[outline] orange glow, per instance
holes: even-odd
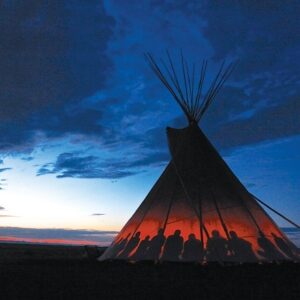
[[[184,243],[188,240],[190,234],[194,234],[195,238],[200,240],[201,232],[199,219],[196,216],[183,219],[179,217],[182,211],[179,211],[176,219],[174,211],[171,218],[171,215],[165,225],[162,219],[147,218],[142,222],[135,222],[134,218],[128,222],[127,226],[121,231],[108,251],[107,254],[115,252],[112,257],[123,259],[133,257],[141,242],[146,239],[152,240],[157,234],[160,228],[164,228],[164,236],[166,240],[174,234],[176,230],[180,230],[180,235]],[[223,221],[225,222],[226,229],[228,234],[232,231],[236,232],[237,237],[247,242],[251,245],[253,252],[257,259],[263,259],[260,254],[261,248],[258,242],[260,235],[258,229],[251,223],[252,221],[245,217],[243,219],[243,211],[240,210],[240,214],[235,214],[234,216],[225,213]],[[204,214],[203,219],[205,230],[203,228],[203,244],[205,249],[208,244],[208,240],[206,232],[211,237],[213,231],[218,231],[220,237],[229,242],[230,237],[228,237],[224,228],[216,211]],[[259,225],[264,235],[273,245],[281,255],[286,256],[277,246],[272,235],[275,234],[283,240],[286,241],[285,237],[277,227],[271,221],[267,220],[261,221],[262,215],[260,219]],[[130,242],[137,233],[139,234],[137,242],[126,253],[126,258],[122,252],[130,243]],[[118,251],[113,249],[115,249],[123,243],[123,246]],[[160,255],[164,252],[164,246],[161,246]]]

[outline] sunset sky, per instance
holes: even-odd
[[[223,61],[239,61],[235,71],[199,125],[238,177],[251,192],[296,222],[300,223],[300,93],[299,64],[300,42],[299,22],[300,1],[289,1],[288,6],[279,1],[228,1],[114,0],[108,1],[94,0],[12,1],[1,1],[0,40],[0,240],[46,241],[107,244],[133,213],[163,170],[170,158],[165,133],[165,126],[180,127],[187,125],[179,108],[149,68],[143,54],[148,51],[158,58],[164,57],[167,48],[176,60],[182,49],[188,60],[199,65],[203,58],[209,59],[207,84]],[[280,226],[288,226],[280,218],[271,214]]]

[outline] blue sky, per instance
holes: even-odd
[[[222,61],[239,61],[235,71],[201,122],[200,126],[247,188],[272,206],[299,223],[300,219],[300,157],[299,40],[299,3],[291,0],[287,6],[280,1],[227,1],[223,3],[215,1],[134,1],[82,1],[78,0],[58,1],[6,1],[1,2],[0,38],[2,42],[0,48],[0,159],[0,221],[2,227],[82,229],[104,231],[118,231],[138,206],[162,171],[169,158],[165,133],[165,126],[183,127],[185,123],[182,113],[146,64],[143,54],[147,50],[157,57],[164,57],[167,48],[175,58],[182,49],[189,61],[198,64],[205,58],[209,59],[208,83]],[[282,226],[287,225],[275,216],[276,221]]]

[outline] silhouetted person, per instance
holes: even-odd
[[[196,238],[195,234],[190,234],[188,239],[184,244],[184,250],[182,255],[182,259],[186,261],[202,261],[203,259],[203,251],[202,242]]]
[[[152,238],[150,242],[149,247],[147,252],[146,257],[148,260],[152,260],[157,261],[159,258],[161,251],[161,249],[165,241],[165,238],[163,229],[159,229],[157,235]]]
[[[290,258],[294,259],[296,256],[293,251],[292,249],[294,248],[293,245],[289,245],[288,242],[287,242],[282,238],[273,233],[271,233],[278,248],[286,255]]]
[[[163,257],[162,255],[162,260],[174,261],[178,261],[179,259],[179,255],[181,254],[183,247],[183,239],[181,235],[180,236],[181,232],[180,230],[175,230],[174,234],[169,236],[166,241],[164,248]]]
[[[124,258],[122,259],[128,258],[129,254],[134,250],[139,243],[140,240],[139,235],[140,237],[140,232],[136,232],[134,236],[129,240],[125,248],[118,256],[118,258]]]
[[[243,239],[238,237],[236,232],[235,231],[231,231],[229,232],[230,236],[230,240],[228,242],[229,249],[232,253],[232,257],[231,257],[234,261],[243,262],[253,262],[257,261],[257,258],[253,252],[251,243]]]
[[[260,246],[262,250],[258,250],[258,254],[264,257],[269,260],[279,260],[284,259],[283,255],[279,252],[271,241],[270,241],[261,231],[260,236],[257,241],[258,241],[258,245]]]
[[[144,240],[141,241],[136,251],[132,256],[132,259],[135,260],[145,260],[147,258],[146,256],[148,248],[150,245],[150,237],[151,236],[147,235]]]
[[[125,239],[123,238],[118,241],[114,246],[112,250],[111,258],[112,256],[112,258],[117,257],[119,253],[123,250],[127,243],[128,239],[130,235],[130,232],[126,237]]]
[[[222,238],[217,230],[213,230],[212,233],[212,237],[208,238],[207,243],[206,252],[207,250],[207,260],[210,261],[224,261],[228,260],[227,250],[228,246],[228,243],[226,239]]]

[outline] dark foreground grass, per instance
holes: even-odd
[[[215,265],[201,266],[190,264],[167,264],[155,265],[148,263],[129,264],[120,262],[97,262],[82,258],[50,258],[45,259],[29,258],[31,259],[8,260],[0,262],[0,299],[144,299],[283,299],[300,299],[300,265],[291,263],[279,264],[225,266]]]

